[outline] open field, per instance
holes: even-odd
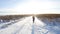
[[[37,14],[39,15],[35,15],[39,18],[44,18],[42,17],[49,18],[60,18],[60,14]]]
[[[18,19],[29,16],[27,15],[7,15],[3,16],[0,16],[0,20],[13,20]]]

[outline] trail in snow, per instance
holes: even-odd
[[[30,17],[26,19],[22,22],[24,24],[13,34],[31,34],[31,30],[32,26],[31,28],[32,24],[32,18]]]
[[[37,17],[35,17],[35,20],[33,24],[32,16],[29,17],[27,17],[21,21],[17,20],[17,22],[9,25],[7,25],[8,27],[5,28],[3,29],[0,29],[0,34],[60,34],[60,25],[59,25],[60,23],[58,22],[59,19],[56,20],[55,19],[52,19],[55,20],[54,23],[52,22],[51,24],[50,22],[49,23],[47,19],[43,19],[44,21],[41,21],[41,19],[38,19]],[[56,23],[54,24],[54,23]],[[6,24],[5,24],[6,25]]]
[[[31,17],[26,17],[25,19],[16,23],[11,25],[8,27],[4,29],[2,29],[0,30],[0,34],[23,34],[27,33],[25,34],[31,33],[31,31],[32,19]],[[18,32],[17,33],[17,31],[18,31]]]

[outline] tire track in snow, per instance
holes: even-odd
[[[24,20],[26,21],[25,25],[24,23],[22,27],[21,25],[22,28],[18,29],[17,32],[13,33],[16,34],[25,34],[23,33],[27,34],[29,32],[30,32],[29,34],[31,33],[30,29],[30,28],[32,24],[32,22],[31,18],[32,20],[31,16],[28,20]],[[24,31],[25,32],[23,32],[23,31]],[[27,31],[28,31],[28,32],[27,32]]]

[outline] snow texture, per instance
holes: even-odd
[[[23,19],[15,20],[17,21],[12,21],[5,23],[1,23],[0,26],[0,34],[60,34],[60,21],[59,23],[60,19],[60,18],[51,19],[54,21],[49,22],[46,17],[45,20],[44,18],[42,22],[42,20],[37,18],[36,16],[35,19],[34,23],[33,24],[32,17],[32,16],[28,17],[27,17]]]

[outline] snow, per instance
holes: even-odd
[[[47,19],[43,19],[43,21],[40,19],[36,18],[35,21],[34,30],[34,34],[60,34],[60,22],[58,22],[60,18],[56,18],[52,19],[54,21],[49,22],[49,20],[47,20],[48,18]],[[38,23],[37,24],[37,22],[38,22]]]
[[[18,22],[11,25],[6,28],[0,30],[0,34],[24,34],[27,33],[25,34],[31,33],[32,20],[32,18],[31,17],[27,17],[23,20]]]
[[[59,18],[53,19],[54,21],[51,23],[50,21],[49,23],[47,19],[42,19],[45,21],[41,21],[41,19],[37,19],[39,18],[35,17],[35,22],[33,24],[32,17],[32,16],[28,17],[27,17],[21,20],[17,20],[17,22],[6,26],[8,26],[8,27],[1,29],[0,30],[0,34],[60,34],[60,24],[59,26],[60,23],[58,22],[59,20]],[[3,25],[1,26],[0,27],[2,27],[4,25],[8,24],[10,23],[5,23],[0,25]],[[13,22],[9,22],[11,23]],[[56,19],[57,19],[57,20],[56,21]],[[53,24],[53,22],[54,22],[54,23]]]

